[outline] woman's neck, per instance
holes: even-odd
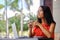
[[[47,24],[46,19],[44,18],[42,18],[42,24]]]

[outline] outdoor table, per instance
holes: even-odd
[[[26,37],[20,37],[15,39],[5,38],[0,38],[0,40],[54,40],[51,38],[46,38],[36,37],[32,38]]]

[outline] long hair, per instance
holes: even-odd
[[[42,9],[44,14],[44,18],[45,18],[49,26],[51,23],[55,23],[55,21],[53,19],[53,18],[50,8],[47,6],[40,6]],[[42,23],[41,18],[38,18],[38,22],[41,23]]]

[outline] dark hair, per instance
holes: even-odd
[[[55,23],[55,21],[53,19],[53,18],[50,8],[47,6],[40,6],[42,9],[44,13],[44,16],[49,26],[51,23]],[[38,22],[41,23],[42,23],[41,19],[39,18],[38,17]]]

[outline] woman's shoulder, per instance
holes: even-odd
[[[55,27],[56,23],[52,23],[49,25]]]
[[[50,25],[55,25],[57,24],[52,22]]]

